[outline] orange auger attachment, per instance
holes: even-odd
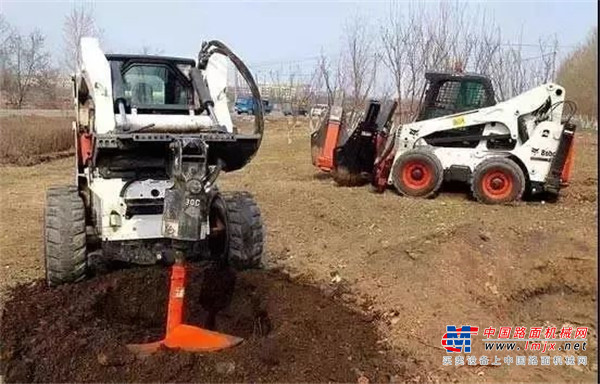
[[[183,315],[183,308],[185,293],[185,267],[182,261],[177,261],[172,267],[171,272],[169,296],[168,302],[166,334],[164,339],[156,342],[143,344],[131,344],[127,345],[128,349],[133,352],[140,355],[146,355],[154,353],[163,346],[170,349],[178,349],[191,352],[206,352],[215,351],[232,347],[242,342],[244,339],[233,336],[212,331],[182,323]]]
[[[318,127],[311,135],[311,155],[312,163],[321,170],[327,172],[332,171],[334,167],[334,153],[339,141],[340,136],[341,124],[343,110],[341,106],[333,105],[330,109],[327,116],[318,123]]]
[[[565,162],[562,169],[561,178],[561,187],[565,187],[569,185],[571,177],[571,170],[574,162],[575,142],[574,136],[570,143]]]
[[[320,155],[317,159],[317,166],[321,169],[325,171],[329,171],[334,168],[333,157],[334,151],[337,145],[340,129],[340,121],[330,120],[327,126],[327,131],[325,139],[325,144],[322,151]]]

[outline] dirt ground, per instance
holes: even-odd
[[[21,288],[7,305],[20,310],[7,313],[3,326],[3,352],[11,362],[6,373],[6,382],[283,382],[291,379],[303,382],[354,382],[361,374],[383,383],[400,371],[383,353],[372,318],[350,310],[323,294],[316,288],[293,281],[279,272],[252,271],[239,274],[234,286],[231,273],[210,271],[197,266],[190,274],[186,299],[199,305],[188,305],[187,322],[194,324],[204,324],[209,309],[225,304],[221,298],[234,294],[226,311],[219,312],[216,329],[246,339],[240,346],[217,353],[204,354],[160,351],[150,357],[137,358],[123,346],[128,343],[153,342],[164,336],[166,289],[168,278],[167,269],[149,268],[121,271],[73,286],[50,290],[40,282]]]
[[[390,190],[381,195],[370,193],[368,187],[340,188],[311,165],[308,130],[302,123],[289,133],[282,123],[268,122],[262,148],[252,163],[242,171],[222,176],[221,185],[224,190],[250,190],[259,202],[267,229],[267,254],[270,270],[239,274],[232,305],[219,318],[218,327],[249,339],[242,347],[209,356],[161,354],[152,360],[131,361],[117,350],[134,338],[159,336],[162,306],[150,304],[144,314],[128,315],[127,289],[146,285],[146,290],[134,289],[138,308],[148,300],[159,300],[165,288],[164,272],[156,269],[122,271],[71,287],[49,290],[36,280],[42,277],[42,210],[47,186],[72,182],[72,159],[57,160],[31,167],[0,167],[0,283],[7,310],[2,322],[3,366],[20,352],[30,360],[12,366],[12,373],[2,370],[6,381],[105,381],[235,381],[356,381],[363,376],[372,381],[458,381],[597,382],[597,327],[597,133],[578,133],[573,185],[563,191],[558,204],[535,201],[506,206],[485,206],[468,199],[465,188],[451,188],[432,200],[405,199]],[[443,367],[441,340],[447,325],[502,326],[541,326],[565,324],[590,327],[587,355],[588,366],[483,366]],[[257,335],[251,322],[256,322],[256,308],[266,308],[271,332]],[[475,337],[473,355],[494,355],[483,350],[482,333]],[[109,312],[97,308],[109,298],[114,302]],[[70,320],[57,330],[51,325],[67,315]],[[236,304],[246,323],[235,323]],[[27,283],[9,296],[9,288],[19,283]],[[248,291],[259,292],[251,306]],[[163,373],[163,366],[174,367]]]

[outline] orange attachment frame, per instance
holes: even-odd
[[[88,133],[83,133],[78,136],[79,158],[81,165],[86,165],[87,161],[91,159],[92,155],[93,145],[93,136]]]
[[[561,186],[568,186],[570,181],[571,176],[571,172],[574,161],[575,143],[575,138],[573,138],[570,145],[564,165],[562,170],[561,177]]]
[[[333,159],[334,151],[337,146],[339,136],[340,128],[340,122],[330,120],[327,127],[327,131],[324,146],[320,155],[317,159],[317,167],[324,171],[331,171],[334,167]]]

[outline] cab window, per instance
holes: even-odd
[[[176,105],[185,106],[193,103],[192,94],[188,85],[168,67],[163,65],[139,65],[135,64],[126,69],[122,76],[125,90],[125,98],[129,101],[131,105]]]
[[[460,110],[476,109],[484,106],[486,98],[485,90],[482,83],[471,81],[446,81],[441,86],[435,101],[434,107],[444,109],[462,111]]]

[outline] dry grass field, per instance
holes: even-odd
[[[597,175],[598,144],[596,132],[580,132],[577,136],[577,154],[572,185],[563,191],[558,203],[535,201],[506,206],[485,206],[472,201],[463,190],[445,191],[434,200],[404,199],[391,190],[381,195],[369,193],[368,187],[348,188],[337,187],[329,178],[311,166],[308,131],[303,125],[290,134],[282,123],[268,122],[263,143],[258,155],[246,169],[222,176],[221,185],[224,190],[249,190],[256,196],[262,210],[267,230],[267,252],[270,267],[335,297],[335,301],[365,314],[379,335],[380,342],[390,346],[393,364],[398,368],[411,361],[409,376],[418,381],[527,382],[597,382],[597,331],[596,326],[597,288]],[[586,326],[590,328],[588,349],[577,353],[588,356],[588,366],[482,366],[442,367],[442,359],[446,354],[439,342],[448,324],[470,324],[481,328],[507,326]],[[33,281],[43,276],[42,247],[42,213],[45,189],[51,185],[69,183],[73,180],[72,159],[68,158],[28,167],[0,166],[0,280],[3,293],[16,284]],[[65,149],[61,123],[50,151]],[[494,355],[483,350],[482,333],[475,337],[473,355]],[[2,139],[2,158],[10,152]],[[287,377],[287,381],[300,380],[303,376]],[[15,147],[25,145],[13,138]],[[35,137],[35,129],[24,130]]]
[[[0,164],[6,164],[29,165],[63,156],[65,153],[69,153],[73,146],[73,134],[71,128],[72,119],[64,117],[18,116],[1,116],[0,121]]]

